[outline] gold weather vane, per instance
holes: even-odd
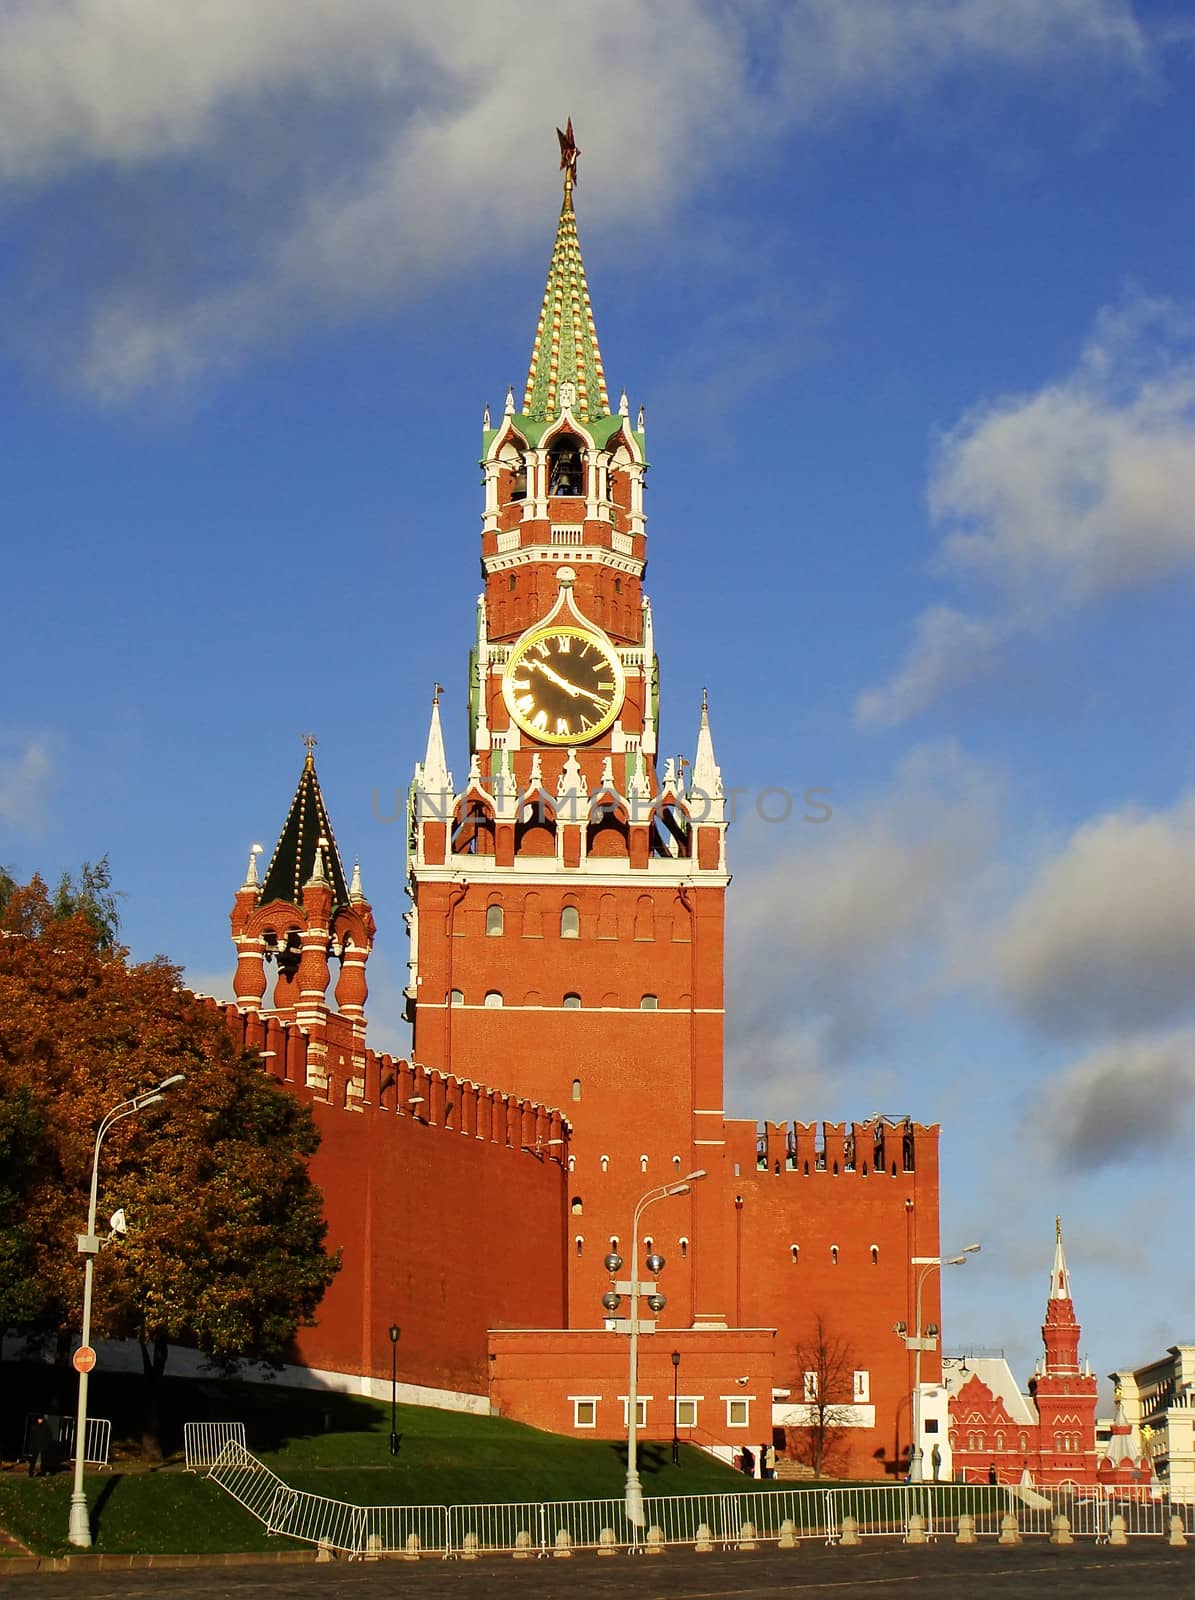
[[[577,167],[579,152],[575,140],[570,115],[565,130],[556,129],[560,146],[560,170],[565,173],[564,185],[566,197],[579,180]]]
[[[314,765],[314,749],[318,741],[315,735],[310,733],[302,734],[302,739],[306,749],[306,763],[309,767]]]

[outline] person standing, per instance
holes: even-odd
[[[29,1448],[29,1477],[44,1476],[52,1467],[53,1436],[49,1424],[44,1414],[37,1413],[30,1435]]]

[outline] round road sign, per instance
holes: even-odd
[[[88,1373],[96,1367],[97,1357],[95,1349],[89,1346],[82,1346],[74,1352],[72,1360],[74,1368],[81,1373]]]

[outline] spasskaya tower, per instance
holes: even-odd
[[[725,1326],[733,1311],[731,1220],[719,1197],[723,1150],[723,949],[726,821],[722,784],[703,702],[694,762],[657,761],[660,702],[651,606],[646,594],[645,441],[642,409],[633,422],[625,391],[611,408],[580,249],[574,206],[578,154],[570,126],[560,137],[564,195],[521,406],[511,389],[501,416],[483,423],[482,577],[468,677],[469,765],[462,785],[448,769],[436,694],[424,762],[417,764],[409,802],[410,982],[407,991],[415,1060],[430,1067],[503,1085],[515,1096],[561,1108],[572,1125],[569,1177],[570,1326],[594,1327],[607,1277],[601,1262],[645,1189],[702,1167],[714,1178],[653,1212],[655,1247],[669,1257],[667,1326]]]

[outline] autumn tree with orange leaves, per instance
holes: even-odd
[[[225,1368],[245,1359],[280,1365],[299,1326],[309,1323],[338,1263],[325,1251],[321,1198],[306,1169],[319,1138],[308,1109],[268,1079],[253,1058],[239,1051],[222,1019],[179,987],[179,971],[164,960],[129,965],[122,948],[101,938],[94,919],[35,879],[25,887],[9,884],[0,917],[0,1324],[68,1339],[80,1327],[83,1272],[74,1241],[84,1228],[95,1131],[107,1109],[181,1071],[186,1077],[163,1101],[118,1124],[106,1138],[100,1164],[99,1217],[124,1209],[128,1232],[104,1248],[96,1261],[93,1327],[96,1336],[139,1340],[147,1382],[146,1453],[156,1452],[156,1387],[172,1343],[188,1344]]]

